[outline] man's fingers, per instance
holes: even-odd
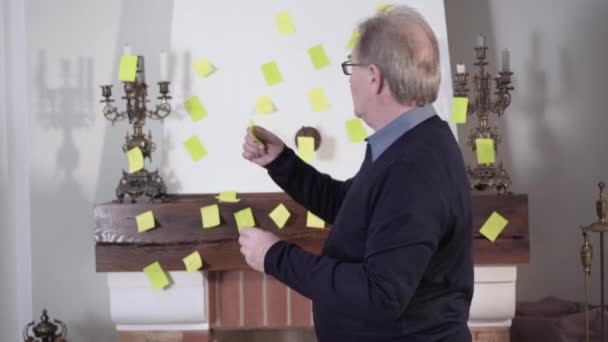
[[[245,239],[242,241],[244,241],[250,238],[251,237],[251,233],[250,231],[251,227],[242,227],[241,230],[240,234],[240,238],[241,238]]]
[[[256,141],[255,139],[251,133],[249,129],[247,129],[247,134],[245,135],[245,139],[246,143],[254,145],[258,143]]]
[[[260,152],[259,148],[257,146],[249,144],[250,143],[244,143],[243,146],[243,150],[250,153],[255,154],[259,154]]]
[[[253,128],[253,132],[251,132],[260,139],[260,140],[265,141],[272,137],[272,133],[262,127],[258,126],[254,126]]]

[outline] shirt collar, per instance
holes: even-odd
[[[403,113],[388,124],[367,138],[368,143],[370,144],[372,161],[374,161],[395,141],[401,136],[425,120],[435,115],[435,111],[432,105],[429,104],[422,107],[416,107]]]

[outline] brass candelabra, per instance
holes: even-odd
[[[157,148],[152,139],[151,130],[147,136],[143,132],[143,127],[147,118],[161,121],[171,113],[171,107],[168,101],[171,97],[169,93],[169,81],[158,81],[160,91],[159,102],[154,111],[148,110],[146,105],[149,101],[147,97],[147,86],[145,82],[144,61],[143,56],[138,56],[136,75],[134,82],[123,82],[125,95],[121,98],[126,100],[126,110],[121,112],[113,104],[111,89],[112,85],[101,85],[103,99],[99,102],[104,103],[103,116],[114,124],[127,118],[133,129],[132,134],[126,133],[126,143],[121,147],[125,153],[138,146],[141,150],[143,157],[151,161],[151,154]],[[123,202],[125,196],[129,195],[133,203],[138,197],[145,196],[151,199],[166,199],[166,187],[157,170],[152,172],[144,169],[132,173],[124,172],[116,190],[116,195],[119,202]]]
[[[604,303],[605,286],[604,277],[604,233],[608,231],[608,223],[606,220],[606,216],[608,205],[604,195],[604,191],[605,183],[601,181],[598,185],[600,191],[599,198],[596,202],[596,213],[598,217],[598,221],[587,226],[581,226],[583,238],[583,244],[581,248],[581,258],[584,274],[584,288],[585,324],[585,340],[588,342],[590,337],[589,314],[589,280],[591,273],[593,250],[592,246],[589,241],[589,235],[592,233],[599,233],[600,237],[600,280],[601,284],[600,289],[600,297],[601,335],[601,341],[604,341],[604,312],[605,314]]]
[[[489,118],[492,113],[501,118],[512,101],[510,92],[514,89],[511,84],[511,78],[513,74],[509,69],[508,50],[503,50],[503,60],[502,69],[494,79],[495,83],[494,99],[491,94],[491,86],[492,74],[485,69],[487,65],[486,54],[488,48],[485,43],[485,38],[479,35],[477,45],[474,49],[477,61],[473,64],[479,69],[473,77],[473,98],[469,100],[467,116],[476,115],[478,119],[478,126],[471,129],[466,143],[476,152],[476,139],[493,139],[495,154],[498,146],[501,142],[501,136],[497,126],[491,126]],[[502,162],[495,163],[479,164],[473,169],[467,167],[471,188],[477,190],[483,190],[495,188],[499,193],[504,193],[512,183],[507,171],[503,167]],[[458,65],[457,72],[454,78],[454,97],[468,97],[469,90],[467,87],[469,74],[464,69],[464,65]]]
[[[32,321],[25,326],[23,330],[23,336],[24,342],[65,342],[67,335],[67,327],[64,322],[56,319],[53,321],[56,323],[51,323],[47,314],[47,310],[44,309],[40,318],[40,322],[35,325],[35,321]],[[34,336],[30,336],[30,331],[33,332]]]

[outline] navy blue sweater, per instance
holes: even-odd
[[[361,168],[353,178],[338,182],[299,159],[287,146],[267,168],[274,181],[295,200],[333,226],[320,256],[312,254],[291,243],[280,241],[271,247],[265,257],[265,272],[312,300],[315,329],[319,341],[471,341],[467,325],[468,315],[473,292],[473,259],[471,206],[469,186],[460,150],[447,124],[435,115],[402,135],[372,163],[368,152]]]

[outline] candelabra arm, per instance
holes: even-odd
[[[103,114],[105,118],[112,122],[113,126],[116,122],[124,120],[127,116],[127,112],[126,111],[122,112],[119,113],[116,106],[111,105],[110,102],[106,102],[106,104],[103,109]]]
[[[511,102],[511,96],[507,89],[503,91],[498,91],[494,94],[498,96],[496,100],[492,106],[492,111],[498,115],[500,118],[504,113],[504,112]]]
[[[147,113],[147,117],[151,119],[160,120],[162,120],[161,121],[170,114],[171,110],[171,106],[170,105],[166,100],[162,100],[160,104],[156,105],[156,109],[154,111],[148,110]]]

